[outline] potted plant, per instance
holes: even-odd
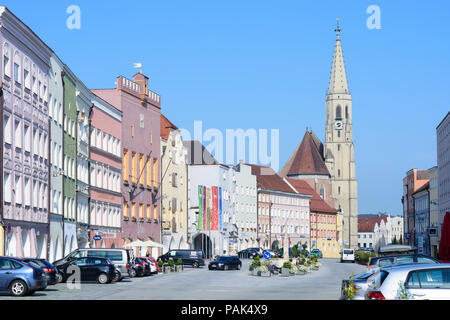
[[[168,263],[170,267],[170,271],[174,272],[172,271],[174,271],[174,267],[175,263],[173,259],[174,258],[169,258]]]
[[[283,263],[282,268],[281,276],[290,276],[290,273],[291,263],[287,261]]]
[[[308,266],[305,264],[301,265],[299,265],[298,268],[298,270],[296,274],[299,275],[303,275],[307,273],[308,271]]]
[[[271,275],[269,271],[269,269],[266,265],[262,265],[258,267],[257,268],[257,274],[258,276],[262,276],[267,277]]]
[[[183,269],[183,260],[180,258],[177,259],[177,264],[175,268],[177,272],[181,272]]]
[[[292,264],[289,270],[290,275],[295,275],[298,270],[297,266]]]

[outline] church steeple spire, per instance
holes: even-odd
[[[340,38],[340,33],[341,31],[339,23],[339,17],[337,20],[337,26],[335,30],[337,36],[336,41],[333,59],[329,87],[328,94],[339,93],[348,93],[348,86],[343,56],[341,43]]]

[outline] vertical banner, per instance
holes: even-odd
[[[223,230],[222,217],[222,189],[220,186],[218,189],[218,195],[219,213],[219,231],[221,231]]]
[[[206,193],[206,187],[203,187],[203,223],[201,231],[202,230],[206,230],[207,210],[207,207],[206,202],[207,204]]]
[[[206,209],[207,207],[206,214],[206,218],[207,216],[206,222],[206,226],[205,230],[211,230],[211,211],[210,204],[211,194],[211,190],[212,189],[208,188],[206,190]]]
[[[211,230],[219,231],[219,221],[218,210],[219,212],[218,203],[218,188],[217,186],[213,186],[212,189],[212,221]]]
[[[204,200],[203,202],[204,196],[203,191],[203,187],[199,185],[198,188],[198,198],[199,196],[198,204],[199,208],[198,217],[198,223],[197,228],[198,230],[202,230],[203,226],[203,208]]]

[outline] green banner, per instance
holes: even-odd
[[[203,230],[203,206],[204,200],[203,202],[204,197],[203,192],[203,187],[199,185],[198,188],[199,206],[198,204],[199,209],[198,216],[198,229],[199,231]]]

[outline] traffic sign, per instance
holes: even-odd
[[[270,252],[265,252],[264,254],[264,258],[268,260],[268,258],[269,260],[271,256]]]
[[[97,240],[101,240],[103,238],[99,235],[96,235],[92,238],[97,241]]]

